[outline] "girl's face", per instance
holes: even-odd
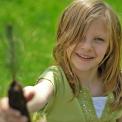
[[[92,71],[97,70],[99,65],[103,59],[107,51],[109,45],[109,41],[107,39],[107,29],[106,24],[104,18],[101,18],[101,17],[93,21],[87,30],[85,35],[78,44],[75,49],[76,50],[73,50],[71,57],[71,63],[74,69],[75,68],[76,70],[83,71]]]

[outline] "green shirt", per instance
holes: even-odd
[[[73,97],[72,89],[71,89],[69,84],[63,71],[61,68],[62,67],[55,66],[51,66],[38,78],[41,79],[46,79],[50,81],[53,84],[54,88],[54,96],[50,99],[48,103],[40,112],[40,113],[45,121],[46,122],[116,122],[116,119],[120,118],[122,115],[122,110],[121,108],[117,110],[112,112],[110,109],[110,104],[114,99],[113,94],[111,93],[106,97],[108,97],[107,102],[104,109],[101,117],[99,118],[97,118],[96,112],[92,101],[92,97],[88,89],[84,88],[81,89],[80,94],[78,97]]]

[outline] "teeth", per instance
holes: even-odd
[[[85,55],[76,54],[78,55],[82,58],[87,59],[92,59],[94,57],[90,57]]]
[[[81,56],[83,58],[85,58],[88,59],[93,57]]]

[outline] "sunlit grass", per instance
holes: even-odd
[[[6,61],[8,57],[8,55],[7,48],[5,43],[6,37],[5,32],[5,28],[8,23],[12,23],[14,30],[14,35],[17,41],[21,42],[21,48],[22,48],[20,60],[19,59],[20,66],[17,77],[19,81],[21,81],[23,85],[28,85],[34,84],[38,77],[45,68],[52,64],[52,52],[56,38],[56,32],[58,20],[63,9],[68,3],[71,0],[63,0],[59,1],[55,0],[51,1],[41,0],[37,0],[36,2],[32,0],[16,0],[8,1],[10,0],[6,0],[4,1],[0,1],[0,53],[0,76],[1,83],[0,92],[1,96],[5,95],[7,90],[8,84],[10,84],[11,79],[10,74],[6,66]]]

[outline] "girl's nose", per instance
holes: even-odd
[[[93,49],[93,47],[92,43],[88,40],[85,40],[81,42],[80,45],[81,48],[87,51],[89,51]]]

